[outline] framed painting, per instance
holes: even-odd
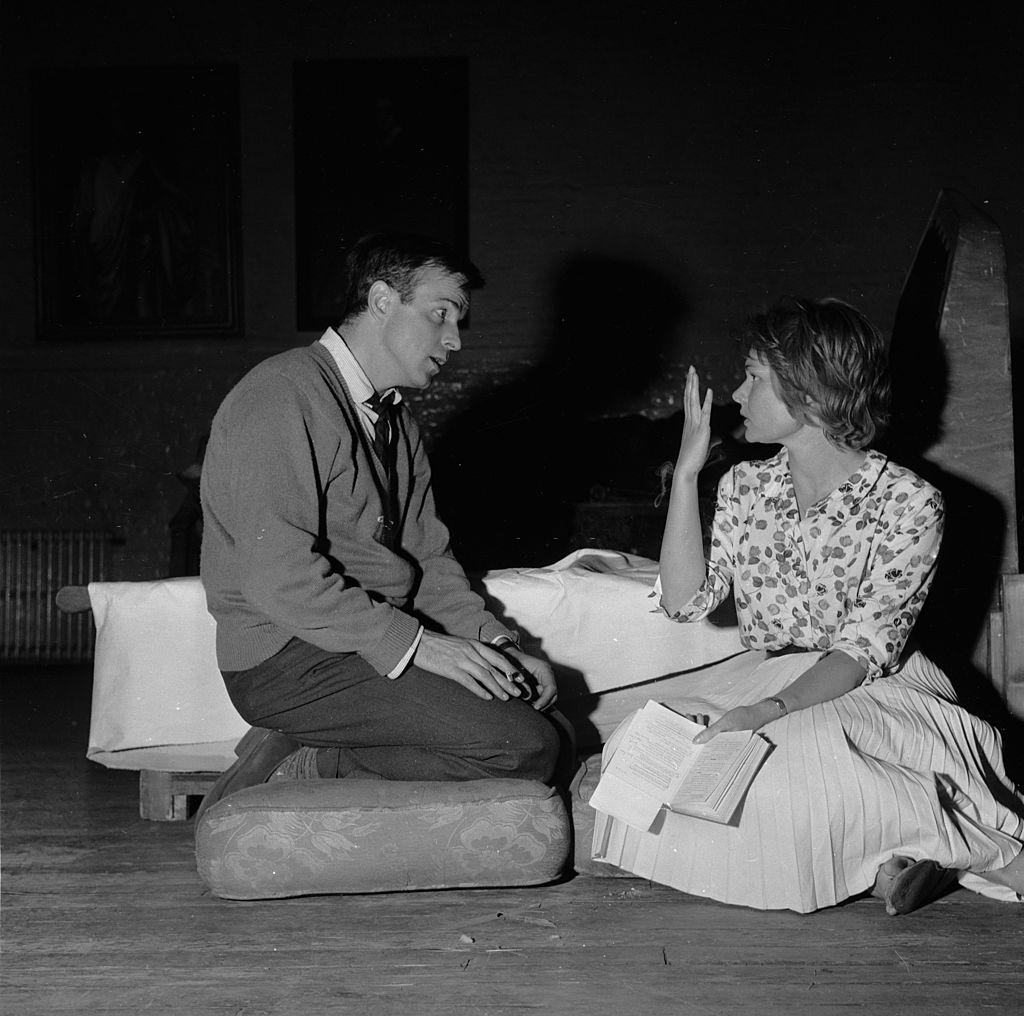
[[[366,233],[387,229],[428,234],[465,250],[468,237],[468,66],[464,58],[324,60],[296,63],[294,81],[294,115],[298,329],[319,331],[338,322],[345,285],[343,257],[346,246]]]
[[[31,79],[33,180],[36,222],[37,331],[41,339],[146,339],[158,337],[229,336],[242,333],[242,294],[239,249],[239,125],[237,68],[226,65],[161,66],[39,69]]]

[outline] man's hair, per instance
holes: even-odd
[[[831,298],[818,301],[788,297],[765,312],[751,317],[741,338],[749,352],[759,354],[772,369],[778,381],[781,398],[795,418],[821,426],[828,440],[841,447],[859,449],[868,446],[888,422],[891,392],[886,344],[880,332],[863,314],[841,300]]]
[[[483,287],[484,279],[478,268],[468,259],[451,246],[436,239],[411,233],[379,232],[361,237],[348,250],[345,257],[346,289],[343,297],[341,324],[367,310],[370,287],[378,280],[385,282],[397,291],[402,301],[407,302],[412,296],[424,270],[435,268],[465,279],[464,287],[467,291]]]

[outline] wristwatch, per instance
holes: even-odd
[[[778,708],[780,717],[788,714],[788,707],[782,698],[775,696],[767,698],[767,701],[774,703]]]

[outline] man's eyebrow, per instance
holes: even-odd
[[[438,302],[448,303],[460,313],[464,313],[469,308],[469,302],[467,298],[463,297],[456,299],[449,296],[438,296]]]

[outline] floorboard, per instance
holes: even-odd
[[[153,823],[139,819],[137,775],[104,769],[85,760],[90,690],[87,670],[25,668],[0,678],[2,709],[3,1012],[14,1014],[186,1014],[236,1016],[348,1013],[370,1016],[512,1016],[516,1014],[718,1014],[723,1013],[880,1014],[884,1016],[1020,1012],[1024,1001],[1024,907],[994,903],[960,890],[911,916],[890,919],[879,902],[864,898],[817,914],[765,913],[719,905],[643,881],[578,877],[550,887],[325,897],[246,903],[222,901],[205,892],[195,873],[191,823]]]

